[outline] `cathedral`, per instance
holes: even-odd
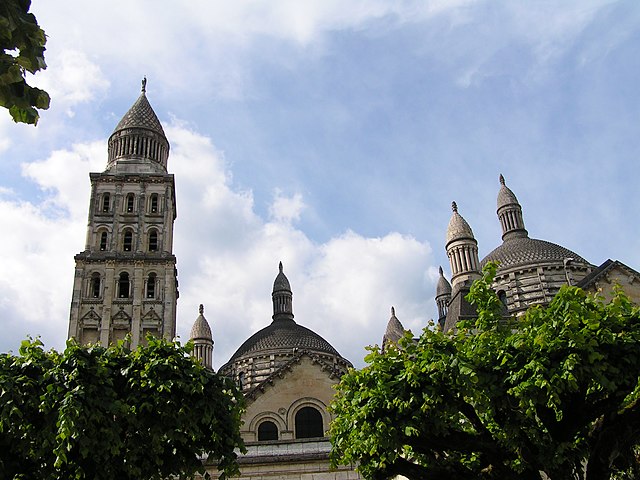
[[[108,141],[108,161],[104,173],[90,173],[91,192],[85,250],[75,256],[75,272],[69,326],[69,337],[76,337],[82,344],[93,343],[108,345],[128,337],[132,349],[143,343],[148,334],[171,340],[176,336],[176,307],[178,296],[176,258],[173,253],[173,228],[176,217],[175,177],[166,170],[170,146],[162,127],[147,98],[144,80],[141,94],[116,127]],[[320,479],[344,480],[360,478],[353,468],[329,466],[330,443],[326,435],[331,419],[328,408],[334,393],[333,387],[353,365],[323,338],[294,320],[292,288],[280,262],[273,286],[273,313],[271,323],[248,338],[218,372],[236,379],[248,403],[241,433],[249,452],[239,458],[241,478]],[[194,347],[194,355],[211,369],[214,341],[202,304],[190,334]],[[217,478],[217,465],[207,465],[208,471]]]
[[[128,338],[132,349],[143,343],[148,334],[171,340],[176,336],[176,307],[178,296],[176,258],[173,253],[173,229],[176,216],[175,177],[167,171],[170,146],[161,125],[146,96],[144,79],[140,96],[118,124],[108,140],[108,161],[104,173],[90,173],[91,190],[85,250],[75,256],[75,270],[68,335],[82,342],[106,345]],[[241,344],[218,372],[235,380],[248,402],[241,433],[249,452],[239,458],[242,479],[260,478],[334,480],[361,478],[351,467],[329,468],[330,444],[326,434],[333,416],[328,408],[334,393],[333,387],[353,365],[326,340],[294,319],[292,287],[280,262],[273,285],[271,321]],[[618,283],[635,302],[640,302],[640,274],[621,262],[608,260],[597,267],[572,251],[551,242],[528,237],[521,206],[501,175],[496,207],[503,242],[481,261],[472,229],[453,202],[445,243],[451,270],[450,283],[441,268],[435,297],[441,329],[450,330],[460,320],[476,314],[464,297],[486,262],[499,262],[494,287],[509,314],[520,315],[530,304],[547,304],[564,283],[609,295]],[[213,336],[202,305],[190,333],[196,358],[212,369]],[[382,343],[395,342],[405,332],[393,309]],[[217,468],[212,463],[206,469],[217,477]]]

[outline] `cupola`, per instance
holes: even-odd
[[[479,264],[477,242],[474,237],[472,229],[466,221],[458,212],[458,208],[456,202],[452,202],[452,216],[449,222],[446,238],[446,250],[450,261],[452,276],[452,285],[454,286],[458,283],[479,278]]]
[[[203,365],[212,369],[213,349],[214,342],[213,341],[211,329],[209,324],[204,316],[204,307],[201,303],[199,307],[199,314],[192,327],[190,334],[190,340],[194,343],[193,356],[201,361]]]
[[[107,171],[114,171],[118,173],[166,173],[169,150],[169,144],[159,120],[146,97],[146,77],[142,82],[141,94],[135,102],[119,122],[108,141],[108,158]]]
[[[523,238],[528,236],[528,232],[525,228],[521,206],[512,190],[506,186],[504,177],[500,173],[499,180],[501,185],[497,199],[497,212],[503,231],[502,240],[519,237]]]

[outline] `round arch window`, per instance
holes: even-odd
[[[258,431],[258,441],[278,440],[278,430],[276,425],[271,421],[265,421],[259,424]]]
[[[310,407],[303,407],[295,414],[295,434],[296,438],[307,438],[324,437],[324,432],[322,415],[316,408]]]

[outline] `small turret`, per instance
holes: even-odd
[[[272,317],[274,321],[293,321],[294,317],[292,307],[292,293],[289,281],[283,271],[283,266],[281,261],[279,264],[279,272],[274,282],[272,297],[273,305],[273,315]]]
[[[474,237],[472,229],[466,221],[458,212],[458,208],[456,202],[452,202],[452,209],[453,213],[448,226],[446,238],[446,249],[450,262],[452,274],[451,283],[453,287],[462,282],[469,280],[474,280],[480,277],[477,242]]]
[[[211,329],[204,315],[204,307],[201,303],[199,307],[199,314],[192,327],[190,334],[190,339],[194,345],[193,356],[201,361],[203,365],[209,368],[212,368],[213,362],[213,349],[214,341],[213,341]]]
[[[438,323],[442,329],[444,327],[449,303],[451,299],[452,288],[451,285],[445,277],[442,267],[440,265],[439,270],[440,277],[438,281],[435,300],[438,308]]]
[[[510,238],[527,237],[528,233],[525,227],[521,207],[514,193],[506,186],[504,177],[501,173],[499,177],[501,187],[497,199],[497,212],[502,228],[503,233],[502,237],[503,241]]]

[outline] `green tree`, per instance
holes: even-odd
[[[98,346],[83,347],[70,340],[64,352],[45,351],[39,340],[23,342],[18,355],[0,354],[0,478],[7,479],[165,479],[173,476],[186,477],[203,470],[203,459],[217,461],[223,477],[238,473],[235,450],[244,448],[239,432],[243,398],[231,380],[216,374],[188,355],[190,348],[149,337],[148,346],[129,351],[122,345],[106,348]]]
[[[46,91],[28,85],[26,78],[26,72],[33,74],[40,70],[46,69],[44,57],[46,38],[44,31],[40,28],[34,15],[28,12],[32,1],[28,0],[1,0],[0,5],[0,105],[8,109],[14,121],[36,125],[39,118],[38,109],[49,109],[50,100]]]
[[[400,474],[412,479],[577,479],[640,478],[637,450],[640,438],[640,405],[638,401],[640,370],[640,312],[620,290],[607,304],[575,287],[563,287],[548,307],[533,307],[515,321],[503,318],[500,301],[490,287],[496,266],[489,266],[483,279],[475,283],[468,298],[478,311],[477,319],[460,322],[456,331],[445,333],[428,327],[416,341],[409,334],[398,345],[381,352],[372,347],[365,368],[343,376],[332,409],[337,417],[330,427],[333,463],[355,463],[366,478],[383,479]]]

